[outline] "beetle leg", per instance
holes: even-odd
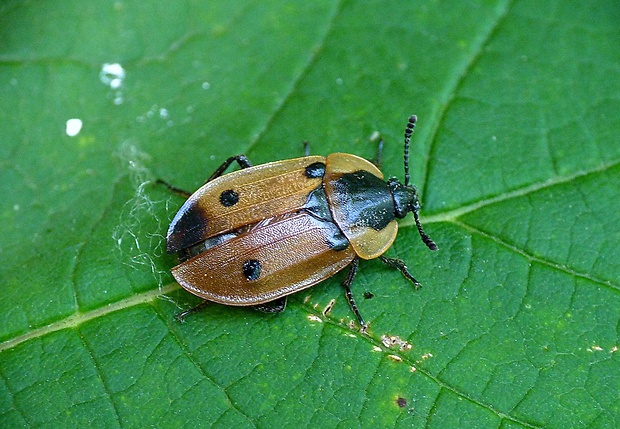
[[[253,308],[262,312],[269,313],[280,313],[284,311],[286,306],[287,301],[287,297],[285,296],[269,302],[268,302],[252,306]]]
[[[186,198],[186,199],[190,197],[191,193],[183,190],[179,188],[175,187],[164,181],[160,179],[157,179],[155,183],[163,185],[168,188],[168,190],[172,192],[182,196]]]
[[[308,141],[304,141],[303,143],[304,147],[304,153],[307,158],[310,154],[310,150],[309,149],[310,143]]]
[[[210,302],[206,300],[203,301],[203,302],[194,307],[184,311],[175,315],[175,319],[180,323],[184,323],[184,321],[185,317],[191,314],[196,313],[200,311],[210,304]]]
[[[222,175],[225,170],[229,167],[232,162],[236,161],[242,169],[252,167],[252,165],[244,154],[240,155],[234,156],[227,159],[209,178],[205,183],[207,183],[216,178]],[[172,192],[182,196],[188,198],[193,194],[190,192],[188,192],[176,187],[160,179],[156,179],[156,183],[161,184],[165,186]]]
[[[379,256],[379,258],[382,262],[391,267],[399,270],[404,277],[411,281],[414,285],[416,290],[421,288],[421,284],[417,281],[409,271],[404,261],[399,259],[392,258],[388,258],[383,256]]]
[[[230,157],[216,169],[214,173],[207,179],[205,183],[207,183],[222,175],[227,168],[234,162],[236,161],[242,169],[252,167],[252,165],[245,155],[241,154],[239,155]]]
[[[364,321],[360,313],[356,303],[353,297],[350,287],[354,279],[358,269],[359,262],[359,258],[356,256],[352,261],[350,265],[350,269],[348,274],[344,281],[340,284],[345,288],[345,294],[347,298],[351,308],[357,318],[360,325],[360,330],[362,333],[366,333],[367,325]]]

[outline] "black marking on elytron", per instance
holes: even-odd
[[[334,223],[333,226],[333,230],[327,239],[327,243],[331,250],[337,251],[341,251],[347,249],[350,243],[346,237]]]
[[[335,223],[329,209],[329,205],[325,191],[322,185],[311,191],[304,206],[304,209],[317,219],[324,221],[324,226],[330,230],[328,234],[327,243],[331,250],[340,251],[347,249],[350,243],[343,233]]]
[[[239,201],[239,197],[238,193],[231,189],[230,190],[226,190],[221,193],[220,198],[220,203],[225,207],[229,207],[234,205]]]
[[[364,170],[359,170],[352,173],[346,173],[334,182],[334,196],[339,205],[338,210],[345,215],[344,223],[351,227],[369,227],[379,231],[386,227],[395,217],[394,201],[388,184],[376,176]]]
[[[324,176],[325,172],[325,167],[326,169],[325,163],[321,162],[316,162],[307,166],[305,170],[305,174],[307,178],[320,178]]]
[[[249,259],[251,260],[246,260],[243,264],[243,272],[245,276],[248,281],[253,281],[258,279],[261,273],[262,268],[260,261],[253,259]]]
[[[168,232],[167,239],[167,253],[173,253],[180,252],[181,250],[192,246],[202,241],[208,229],[208,220],[203,212],[196,206],[186,203],[175,217]]]
[[[316,218],[321,220],[325,220],[330,222],[334,222],[331,213],[329,209],[329,205],[325,191],[322,184],[314,190],[311,191],[303,208],[308,211],[312,215]]]

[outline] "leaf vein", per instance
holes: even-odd
[[[342,7],[343,1],[338,1],[331,16],[329,17],[325,31],[320,39],[316,48],[312,52],[306,63],[297,76],[292,79],[288,89],[281,98],[273,111],[266,120],[262,128],[257,132],[247,148],[245,153],[249,152],[259,141],[264,134],[269,130],[271,126],[282,111],[287,102],[295,92],[299,85],[312,69],[325,46],[326,41],[334,28],[335,22],[341,11]]]
[[[578,171],[571,175],[551,178],[545,181],[535,183],[498,195],[486,198],[455,209],[432,215],[420,217],[423,223],[452,222],[456,222],[456,219],[467,214],[494,204],[516,198],[523,197],[541,190],[568,183],[574,180],[596,174],[603,173],[620,165],[620,159],[604,163],[592,169]],[[400,222],[402,226],[410,226],[414,225],[413,221]]]
[[[454,223],[471,232],[492,240],[522,256],[531,261],[545,265],[563,272],[570,275],[582,278],[601,285],[606,286],[617,291],[620,291],[620,285],[610,280],[602,279],[586,273],[580,272],[566,265],[536,256],[512,244],[505,241],[499,237],[479,229],[461,221],[454,221]]]
[[[186,346],[186,345],[178,335],[177,331],[171,326],[169,317],[166,317],[157,306],[153,306],[157,314],[167,327],[170,334],[185,355],[191,363],[205,379],[221,390],[225,396],[231,408],[238,412],[250,421],[251,421],[250,417],[237,407],[228,392],[226,387],[219,384],[206,372],[194,355]]]
[[[433,125],[429,135],[429,145],[427,155],[423,164],[421,178],[421,182],[419,187],[422,198],[426,193],[427,180],[430,168],[430,162],[435,156],[436,147],[435,142],[442,122],[458,91],[474,66],[482,56],[485,51],[485,47],[492,38],[508,14],[512,6],[513,0],[505,0],[500,6],[496,18],[491,21],[491,25],[481,31],[481,35],[474,40],[474,44],[470,52],[470,56],[461,64],[461,69],[455,71],[452,79],[447,82],[443,92],[438,98],[445,101],[440,102],[439,110],[434,115]]]
[[[113,394],[109,389],[101,372],[100,368],[99,363],[95,357],[92,350],[89,346],[82,332],[78,330],[78,336],[84,348],[88,354],[90,358],[97,375],[97,377],[107,396],[111,406],[114,413],[114,417],[118,424],[118,427],[122,427],[122,420],[120,416],[114,400],[113,399]]]

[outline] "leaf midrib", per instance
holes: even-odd
[[[300,303],[306,312],[315,316],[315,320],[329,324],[347,334],[355,336],[359,339],[365,341],[369,344],[369,350],[381,350],[385,359],[394,359],[393,356],[400,358],[399,364],[407,365],[437,384],[440,388],[449,391],[457,396],[489,411],[501,418],[514,422],[528,428],[540,428],[535,425],[498,411],[491,405],[481,401],[451,386],[437,376],[425,369],[417,367],[420,362],[404,352],[384,346],[380,339],[380,335],[372,336],[364,335],[357,331],[353,331],[344,323],[328,315],[324,314],[322,310],[309,303]],[[180,288],[176,282],[155,290],[133,295],[125,299],[88,312],[75,314],[59,321],[34,330],[0,344],[0,352],[13,348],[29,340],[40,337],[65,329],[74,329],[87,322],[100,317],[138,305],[151,303],[155,300]],[[194,365],[198,367],[199,372],[204,373],[197,362],[186,349],[182,347]],[[224,387],[217,385],[224,391]],[[210,377],[210,382],[215,383]],[[180,341],[177,337],[175,341]]]

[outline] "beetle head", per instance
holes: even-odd
[[[397,178],[390,178],[387,183],[393,198],[394,204],[394,213],[395,217],[401,219],[405,217],[409,212],[413,213],[416,225],[422,240],[431,250],[437,250],[438,248],[434,242],[424,231],[420,222],[419,217],[420,203],[417,194],[417,189],[412,185],[402,185]]]
[[[394,201],[394,214],[396,218],[402,219],[410,212],[417,212],[421,208],[417,194],[417,189],[411,185],[404,185],[396,178],[390,178],[387,183]]]

